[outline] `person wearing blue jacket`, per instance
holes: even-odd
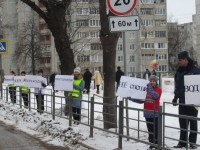
[[[199,68],[189,56],[187,51],[183,51],[178,54],[178,61],[179,67],[175,75],[175,85],[174,98],[172,101],[172,102],[174,106],[178,105],[178,99],[180,104],[185,104],[185,95],[184,76],[187,75],[196,75],[200,74],[200,70]],[[189,138],[190,149],[195,149],[197,148],[195,144],[196,144],[197,138],[197,120],[193,120],[191,119],[187,120],[183,118],[179,118],[179,122],[181,130],[180,133],[180,139],[178,145],[174,146],[174,148],[185,148],[187,145],[187,131],[189,124],[190,126],[190,131],[194,131],[192,132],[190,132],[189,136],[188,140]],[[179,114],[193,117],[197,117],[198,115],[198,111],[194,106],[188,105],[179,105]]]

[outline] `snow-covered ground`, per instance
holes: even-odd
[[[19,105],[13,105],[10,101],[0,100],[0,120],[8,124],[12,124],[17,128],[27,133],[35,136],[49,143],[61,146],[69,146],[71,149],[82,150],[86,149],[79,144],[76,143],[82,143],[90,146],[98,150],[112,150],[118,147],[118,136],[96,129],[94,129],[94,137],[92,138],[89,137],[90,132],[89,127],[81,124],[77,125],[68,126],[68,121],[65,117],[63,118],[57,117],[53,121],[51,115],[44,113],[41,115],[34,110],[29,111],[25,108],[20,109]],[[165,79],[162,83],[163,93],[161,99],[161,105],[163,105],[163,102],[171,102],[173,98],[173,80],[169,79]],[[123,150],[145,150],[150,146],[131,140],[127,141],[127,139],[123,137]],[[165,117],[165,125],[175,127],[179,127],[178,118],[172,117]],[[179,130],[170,129],[166,128],[165,132],[165,136],[170,137],[177,139],[179,138]],[[170,104],[166,104],[165,108],[165,112],[176,114],[178,113],[178,107],[175,107]],[[166,147],[173,149],[172,146],[177,145],[177,141],[166,139],[165,142]],[[134,108],[143,108],[143,104],[139,104],[129,101],[127,106]],[[148,137],[146,133],[140,133],[140,139],[147,141]],[[129,117],[132,118],[137,117],[137,113],[133,111],[129,111]],[[137,137],[136,131],[130,129],[130,137]],[[95,113],[95,119],[103,120],[102,114]],[[130,128],[137,127],[137,123],[130,121],[129,126]],[[102,111],[102,105],[95,105],[95,110]],[[141,123],[140,128],[141,129],[146,131],[146,127],[145,123]],[[95,126],[102,127],[102,122],[95,121]],[[102,102],[102,98],[99,97],[95,97],[95,102]],[[83,102],[82,107],[88,109],[88,104]],[[86,118],[82,118],[82,123],[87,123],[88,119]],[[55,101],[61,103],[62,99],[57,97]],[[89,96],[85,94],[83,99],[87,100]],[[200,134],[198,134],[198,138],[197,143],[200,143]],[[91,95],[95,94],[95,90],[91,90]],[[87,115],[87,111],[81,112],[85,115]],[[58,92],[57,95],[62,95],[62,92]],[[57,103],[56,107],[58,108],[61,106]],[[141,113],[141,120],[145,120],[144,119]],[[124,131],[126,134],[126,130],[124,127]],[[101,90],[101,97],[103,93]],[[200,130],[200,123],[198,126]],[[115,131],[113,128],[111,131]],[[198,117],[200,118],[200,113]],[[200,150],[200,146],[198,149]]]

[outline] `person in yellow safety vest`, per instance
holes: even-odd
[[[7,88],[8,87],[9,88],[10,98],[12,103],[16,103],[16,86],[13,84],[8,84]],[[13,71],[10,72],[12,76],[16,76],[16,73]]]
[[[24,103],[24,108],[28,108],[29,104],[28,95],[29,88],[28,88],[23,85],[20,86],[21,91],[21,95],[23,99]],[[24,72],[23,70],[21,73],[21,76],[25,76],[26,74],[25,70]]]
[[[74,122],[74,124],[77,124],[78,125],[80,121],[81,115],[81,103],[84,87],[85,82],[84,81],[81,73],[81,69],[80,67],[76,67],[74,70],[74,77],[73,86],[73,90],[71,94],[72,94],[72,110]]]

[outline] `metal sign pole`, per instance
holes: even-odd
[[[124,58],[123,56],[124,66],[124,75],[128,74],[127,73],[126,64],[126,37],[125,32],[121,33],[123,34],[123,54]]]

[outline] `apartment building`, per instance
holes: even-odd
[[[153,59],[157,59],[159,63],[157,72],[158,71],[164,72],[168,71],[168,50],[166,16],[166,0],[142,0],[137,2],[137,6],[129,15],[139,15],[140,19],[140,25],[141,27],[139,31],[129,31],[125,32],[124,36],[119,38],[116,51],[117,51],[116,58],[116,67],[120,65],[123,71],[124,69],[124,64],[126,64],[126,74],[131,76],[133,72],[142,72],[149,67]],[[102,72],[103,72],[103,55],[102,46],[99,38],[100,24],[99,8],[98,4],[98,0],[73,0],[70,7],[66,13],[66,18],[68,21],[68,27],[69,35],[71,39],[71,45],[74,50],[75,60],[76,64],[84,69],[89,67],[93,72],[96,68]],[[55,49],[54,40],[44,21],[39,17],[38,25],[40,33],[39,39],[44,48],[40,64],[40,68],[43,68],[45,72],[49,73],[55,71],[59,72],[59,67],[60,63]],[[16,16],[14,20],[18,19],[19,15],[15,7],[15,16]],[[126,58],[124,58],[124,46],[125,48]],[[41,4],[38,5],[43,9]],[[18,23],[16,20],[16,26]],[[14,64],[9,66],[14,66],[15,62]],[[123,42],[125,44],[123,47]]]
[[[168,70],[168,45],[167,24],[167,15],[166,4],[166,0],[141,0],[139,4],[138,13],[141,18],[142,22],[141,23],[141,27],[139,37],[140,41],[141,63],[141,69],[142,73],[146,68],[149,68],[149,64],[150,66],[152,60],[155,59],[158,61],[158,67],[157,71],[162,72],[167,72]]]
[[[200,63],[200,41],[199,43],[200,39],[200,1],[198,0],[195,1],[196,7],[196,13],[197,14],[193,15],[193,31],[194,29],[193,36],[193,40],[194,50],[196,53],[196,59],[199,65]]]

